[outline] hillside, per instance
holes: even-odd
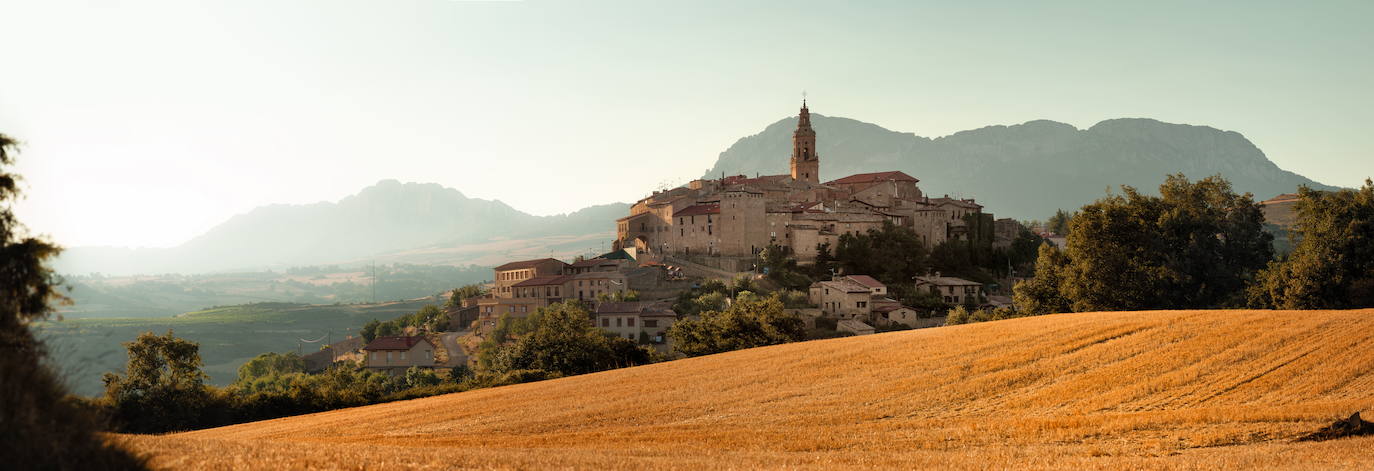
[[[811,114],[817,135],[823,181],[863,172],[900,170],[919,178],[926,194],[973,197],[999,216],[1023,219],[1046,219],[1057,209],[1075,209],[1104,195],[1105,190],[1127,184],[1153,193],[1166,175],[1181,172],[1194,179],[1221,173],[1237,191],[1253,193],[1258,201],[1283,193],[1292,193],[1300,184],[1322,189],[1332,188],[1278,167],[1241,134],[1209,127],[1166,123],[1149,119],[1112,119],[1082,130],[1067,124],[1042,119],[1012,126],[990,126],[934,139],[891,130],[852,119]],[[724,174],[787,173],[795,116],[776,122],[758,134],[742,138],[724,152],[705,176],[710,179]]]
[[[1292,440],[1356,410],[1374,410],[1374,310],[1353,311],[1174,311],[1069,314],[790,344],[566,378],[164,436],[124,437],[132,446],[153,454],[157,466],[182,469],[242,467],[307,468],[581,467],[586,468],[855,467],[997,469],[1073,468],[1098,469],[1368,468],[1374,465],[1374,436],[1314,443]]]
[[[123,343],[132,341],[144,331],[161,335],[172,329],[177,337],[197,342],[211,384],[226,385],[233,382],[241,365],[261,353],[295,351],[299,345],[305,354],[319,348],[318,344],[300,344],[299,339],[314,339],[329,334],[331,340],[337,341],[357,332],[362,325],[373,319],[386,320],[413,313],[425,305],[442,303],[442,299],[436,297],[405,301],[370,304],[318,305],[283,303],[262,303],[212,308],[167,318],[108,318],[74,319],[39,324],[35,330],[47,343],[52,361],[67,378],[73,391],[79,395],[96,396],[103,392],[102,373],[123,370],[127,361],[127,353]]]
[[[163,249],[135,249],[100,247],[75,247],[64,252],[54,265],[59,272],[75,274],[100,273],[111,275],[166,273],[201,273],[230,270],[252,271],[269,268],[366,261],[375,258],[387,263],[412,261],[402,252],[425,248],[434,251],[463,252],[464,247],[496,241],[526,240],[523,245],[558,246],[557,236],[579,241],[577,249],[587,249],[586,236],[595,235],[598,241],[613,238],[614,219],[626,213],[628,205],[618,203],[588,207],[570,214],[543,217],[526,214],[498,201],[469,198],[457,190],[435,184],[403,183],[386,179],[340,201],[300,205],[274,205],[261,207],[234,217],[178,247]],[[479,264],[481,256],[454,256],[424,258],[424,263]]]

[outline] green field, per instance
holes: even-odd
[[[205,369],[213,384],[224,385],[232,382],[240,365],[260,353],[295,351],[299,344],[304,354],[318,349],[320,344],[301,344],[298,339],[316,339],[328,333],[335,342],[349,335],[356,335],[358,328],[371,319],[385,320],[412,313],[427,304],[442,304],[440,297],[415,300],[373,304],[320,305],[279,303],[262,303],[216,308],[159,318],[94,318],[44,322],[35,328],[47,342],[53,361],[66,376],[75,393],[95,396],[102,391],[101,374],[110,371],[122,371],[127,359],[122,343],[134,340],[140,333],[150,331],[161,334],[170,329],[179,337],[198,342]]]

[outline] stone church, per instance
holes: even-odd
[[[749,177],[743,175],[694,180],[686,186],[656,192],[632,205],[629,216],[618,219],[615,249],[632,248],[642,254],[705,256],[727,263],[714,264],[727,269],[747,269],[747,262],[769,245],[789,247],[800,262],[813,261],[823,243],[834,249],[840,235],[880,228],[885,221],[914,230],[929,248],[946,240],[967,238],[966,214],[981,215],[982,206],[969,199],[929,198],[920,191],[918,179],[899,171],[856,174],[821,184],[817,138],[804,100],[800,113],[790,158],[790,174]]]

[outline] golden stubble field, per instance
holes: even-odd
[[[1340,311],[1169,311],[1066,314],[783,345],[541,382],[161,436],[115,437],[152,456],[154,466],[176,469],[613,468],[788,468],[1107,469],[1374,469],[1374,437],[1296,443],[1293,439],[1361,409],[1374,416],[1374,310]]]

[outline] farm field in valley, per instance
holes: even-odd
[[[651,467],[655,468],[856,467],[987,469],[1079,468],[1083,469],[1162,468],[1368,469],[1374,466],[1374,436],[1302,443],[1294,440],[1356,411],[1374,411],[1374,309],[1347,311],[1163,311],[1066,314],[789,344],[559,379],[162,436],[116,436],[137,450],[153,455],[153,465],[168,469],[307,468],[369,469],[479,467]]]

